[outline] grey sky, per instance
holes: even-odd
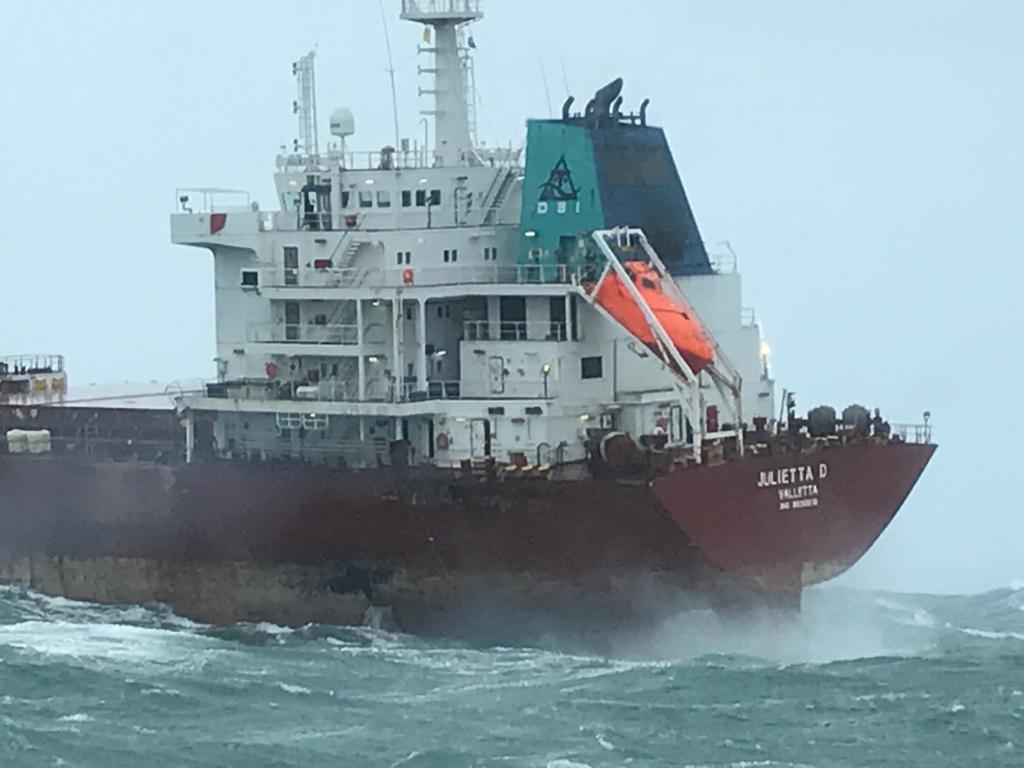
[[[665,127],[705,239],[730,240],[740,255],[747,303],[756,307],[772,346],[778,382],[797,391],[800,406],[859,401],[898,421],[916,421],[928,407],[942,448],[901,515],[868,557],[845,578],[852,584],[941,591],[982,589],[1024,578],[1024,521],[1017,385],[1022,381],[1024,137],[1024,5],[1013,2],[645,2],[490,0],[476,32],[480,135],[491,143],[521,142],[526,116],[547,116],[542,60],[555,110],[565,97],[562,69],[579,100],[618,74],[625,77],[626,108],[651,96],[650,118]],[[350,106],[358,124],[351,146],[372,149],[394,140],[380,14],[374,0],[295,4],[177,0],[163,3],[53,2],[0,4],[0,140],[5,157],[0,215],[0,352],[64,351],[75,381],[165,380],[213,373],[212,259],[203,251],[169,246],[167,220],[177,186],[217,185],[244,188],[270,208],[274,153],[295,136],[290,61],[317,44],[321,133],[332,106]],[[415,53],[420,28],[397,20],[398,0],[384,2],[396,57],[402,135],[420,136]]]

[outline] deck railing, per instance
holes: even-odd
[[[256,343],[287,343],[337,345],[353,345],[358,343],[358,326],[354,324],[313,324],[265,323],[251,326],[249,330],[249,341]]]
[[[567,341],[568,326],[564,321],[502,321],[474,320],[464,322],[464,339],[472,341],[478,340],[537,341]]]
[[[930,423],[926,422],[922,423],[912,424],[907,423],[891,425],[891,434],[897,437],[904,442],[916,444],[930,444],[932,441],[932,427]]]

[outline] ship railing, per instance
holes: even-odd
[[[237,439],[234,444],[228,449],[232,457],[263,461],[286,460],[312,460],[317,463],[334,463],[352,467],[373,467],[390,464],[390,459],[386,442],[378,444],[373,441],[349,440],[337,440],[314,444],[306,442],[294,448],[290,445],[277,445]]]
[[[279,155],[276,162],[277,170],[283,172],[294,172],[317,171],[328,173],[336,169],[363,171],[424,170],[445,167],[431,148],[417,145],[409,149],[390,152],[360,150],[343,152],[335,148],[319,154],[292,153]],[[474,163],[492,167],[521,167],[522,149],[513,147],[476,148],[473,152]],[[470,157],[458,164],[464,166],[470,164]]]
[[[312,267],[289,270],[270,268],[263,269],[260,276],[261,285],[273,288],[343,288],[358,287],[381,288],[411,288],[417,286],[487,284],[578,284],[581,278],[580,269],[566,265],[492,265],[460,265],[418,268],[414,266],[367,269],[357,267],[316,269]]]
[[[568,324],[562,321],[504,321],[473,320],[464,322],[464,339],[468,341],[485,340],[524,341],[566,341],[568,337]]]
[[[253,211],[251,196],[247,191],[227,188],[204,187],[194,188],[177,188],[175,192],[175,210],[181,213],[209,213]]]
[[[891,424],[892,435],[899,438],[903,442],[917,444],[930,444],[932,440],[932,426],[928,423],[903,423],[903,424]]]
[[[708,259],[714,272],[718,274],[732,274],[736,273],[738,266],[738,257],[732,247],[730,242],[726,240],[712,243],[704,242],[705,248],[707,253]]]
[[[311,267],[295,269],[269,268],[261,270],[260,281],[261,286],[273,288],[323,288],[352,287],[360,285],[368,270],[355,267],[339,268],[327,268],[319,269]]]
[[[475,18],[480,15],[479,6],[479,0],[402,0],[402,7],[401,14],[403,18],[409,17],[417,19],[428,19],[432,17],[448,18],[453,16],[471,18]]]
[[[555,378],[535,377],[521,377],[505,370],[486,380],[464,379],[461,384],[461,398],[466,399],[519,399],[523,400],[552,399],[558,397],[558,382]]]
[[[70,437],[51,434],[47,450],[41,454],[99,456],[120,459],[136,458],[143,460],[160,460],[172,462],[183,458],[184,450],[183,444],[178,440],[95,436],[87,434]],[[5,438],[0,435],[0,445],[4,450],[8,450]]]
[[[340,345],[354,345],[358,343],[358,326],[354,324],[320,323],[263,323],[250,326],[248,340],[254,343],[282,343]]]
[[[0,376],[31,375],[40,374],[61,373],[64,369],[64,359],[63,355],[47,354],[24,354],[0,357]]]
[[[413,267],[397,268],[368,272],[367,280],[370,285],[376,287],[392,287],[421,285],[488,284],[576,284],[580,278],[580,269],[566,265],[504,265],[492,264],[417,268]]]

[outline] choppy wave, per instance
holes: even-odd
[[[609,637],[610,656],[585,655],[554,640],[547,648],[475,648],[372,630],[314,625],[294,629],[259,623],[216,628],[188,621],[159,606],[101,607],[15,590],[0,590],[0,766],[15,768],[42,766],[340,766],[536,766],[547,768],[614,766],[926,766],[952,765],[1018,766],[1024,763],[1024,584],[973,596],[908,595],[829,588],[808,592],[802,616],[791,622],[768,616],[726,621],[704,612],[682,612],[660,626]]]

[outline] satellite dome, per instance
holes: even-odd
[[[330,116],[330,133],[343,139],[354,134],[355,128],[354,116],[351,110],[347,108],[338,108],[333,111]]]

